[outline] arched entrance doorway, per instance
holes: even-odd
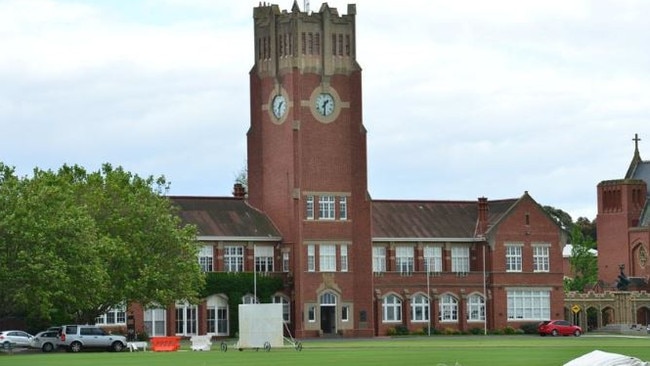
[[[336,334],[336,307],[337,299],[336,295],[330,292],[324,292],[320,297],[320,310],[321,330],[323,334]]]
[[[647,306],[643,306],[638,309],[637,308],[636,317],[636,323],[638,324],[642,324],[646,325],[650,324],[650,310]]]

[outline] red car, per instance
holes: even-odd
[[[574,325],[565,320],[550,320],[542,322],[538,326],[538,331],[541,336],[551,335],[554,336],[562,335],[565,336],[573,335],[577,337],[582,334],[582,330],[580,326]]]

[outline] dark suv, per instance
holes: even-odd
[[[126,348],[127,342],[125,336],[109,334],[100,327],[93,325],[66,325],[61,327],[59,334],[59,340],[58,345],[72,352],[78,352],[85,348],[106,349],[118,352]]]

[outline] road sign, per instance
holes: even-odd
[[[577,314],[581,310],[580,306],[576,304],[577,305],[573,305],[571,309],[571,310],[574,311],[572,312]]]

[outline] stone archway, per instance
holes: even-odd
[[[642,306],[637,309],[636,314],[636,323],[638,324],[649,325],[650,323],[650,308],[646,306]]]
[[[604,307],[601,312],[602,318],[602,326],[606,326],[609,324],[616,323],[615,310],[613,307]]]

